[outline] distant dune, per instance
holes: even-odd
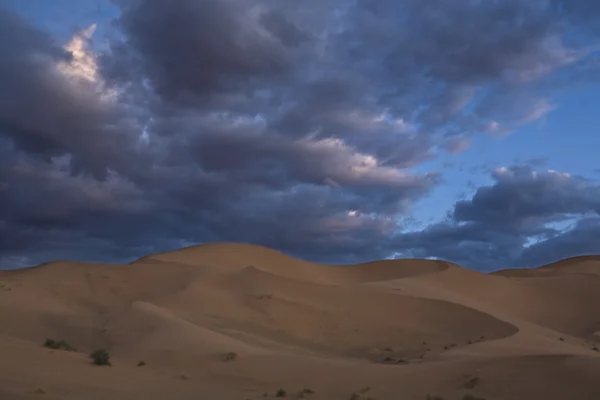
[[[347,266],[329,266],[298,260],[271,249],[255,245],[223,243],[189,247],[176,251],[150,255],[127,265],[100,264],[59,261],[24,270],[0,272],[0,399],[270,399],[279,394],[283,398],[425,400],[427,395],[458,400],[469,394],[487,400],[541,400],[600,399],[600,256],[572,258],[535,269],[513,269],[484,275],[447,262],[428,260],[387,260]],[[112,367],[93,366],[88,354],[97,349],[109,350]],[[41,346],[47,338],[68,342],[77,351],[65,351]]]

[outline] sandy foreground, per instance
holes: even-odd
[[[264,399],[285,398],[365,400],[369,399],[424,400],[430,395],[449,400],[462,400],[467,395],[488,400],[572,400],[600,400],[600,257],[579,257],[532,270],[508,270],[486,275],[441,261],[421,260],[380,261],[353,266],[327,266],[297,260],[265,247],[237,244],[210,244],[148,256],[127,265],[55,262],[25,270],[0,272],[0,399],[225,399]],[[100,348],[109,350],[112,366],[94,366],[88,354]],[[78,351],[53,350],[41,346],[47,338],[66,341]]]

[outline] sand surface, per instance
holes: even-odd
[[[600,392],[600,257],[577,257],[532,270],[506,270],[487,275],[444,262],[428,260],[389,260],[349,266],[329,266],[301,261],[264,247],[239,244],[210,244],[148,256],[127,265],[79,263],[59,261],[20,271],[0,271],[0,399],[164,399],[273,399],[281,388],[288,399],[366,399],[425,400],[427,395],[459,400],[468,394],[487,400],[599,400]],[[88,356],[95,349],[109,349],[112,366],[94,366]],[[78,351],[55,350],[41,346],[47,338],[66,341]]]

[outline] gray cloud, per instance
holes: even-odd
[[[272,77],[284,74],[292,68],[292,55],[288,48],[298,45],[304,37],[301,31],[286,20],[284,16],[272,10],[261,10],[257,1],[246,2],[210,0],[197,1],[191,0],[176,0],[168,5],[158,0],[122,2],[122,13],[117,23],[125,36],[125,42],[115,47],[118,58],[112,58],[111,73],[118,77],[131,78],[132,64],[150,79],[156,91],[166,97],[184,99],[190,96],[207,96],[216,92],[237,92],[251,79],[263,77]]]
[[[392,55],[390,67],[403,70],[413,65],[420,65],[426,74],[445,81],[470,84],[503,77],[512,73],[524,74],[537,72],[539,67],[552,68],[565,62],[564,48],[560,42],[548,43],[555,33],[558,22],[555,13],[546,1],[523,2],[516,0],[469,3],[457,1],[439,1],[427,4],[416,1],[408,1],[406,8],[411,15],[406,24],[400,25],[404,32],[402,36],[402,46],[397,48]]]
[[[457,202],[450,220],[413,233],[402,233],[414,205],[444,181],[438,172],[420,173],[412,169],[444,150],[454,154],[466,149],[473,136],[483,132],[502,133],[542,117],[553,109],[553,73],[567,70],[576,80],[580,70],[591,71],[593,52],[581,43],[565,43],[563,29],[577,26],[587,36],[597,34],[588,20],[595,9],[586,9],[584,1],[561,8],[550,1],[463,2],[437,0],[427,7],[417,0],[306,1],[236,0],[113,1],[122,12],[114,22],[108,49],[94,55],[87,31],[76,32],[74,47],[66,47],[8,10],[0,13],[0,267],[18,267],[57,258],[123,260],[204,241],[229,240],[262,243],[301,257],[330,262],[349,262],[386,257],[394,253],[442,257],[481,269],[542,261],[545,243],[556,243],[557,255],[592,250],[593,220],[582,219],[573,231],[561,232],[547,225],[597,210],[595,185],[581,179],[516,167],[495,173],[495,185],[479,188],[472,200]],[[531,238],[548,240],[524,248]]]
[[[520,265],[525,266],[535,266],[550,263],[567,257],[571,257],[581,255],[594,255],[598,254],[598,244],[600,241],[600,218],[595,217],[581,218],[573,227],[562,233],[530,246],[522,252],[520,259]]]
[[[30,26],[15,14],[0,11],[1,36],[0,43],[0,75],[2,79],[0,85],[0,136],[10,139],[18,149],[42,158],[48,161],[51,157],[69,155],[71,168],[75,171],[91,172],[97,177],[105,177],[108,168],[122,170],[132,167],[124,164],[125,158],[124,149],[133,150],[137,139],[137,123],[113,102],[101,98],[93,84],[69,77],[61,71],[61,67],[73,60],[72,54],[57,46],[49,36]]]
[[[527,167],[514,167],[510,169],[498,169],[494,171],[493,175],[496,180],[495,186],[479,188],[475,196],[469,201],[458,202],[455,206],[454,217],[457,221],[472,222],[479,222],[484,221],[498,225],[503,224],[521,227],[525,227],[533,219],[534,223],[550,221],[554,218],[559,218],[570,213],[584,213],[590,211],[600,211],[600,187],[591,186],[587,181],[573,177],[567,174],[553,171],[538,173]]]
[[[395,238],[395,243],[408,253],[420,256],[433,256],[456,261],[466,266],[485,270],[505,268],[515,266],[535,266],[568,256],[598,252],[597,232],[600,208],[600,186],[585,179],[554,171],[537,172],[527,165],[494,170],[494,185],[479,187],[471,199],[457,202],[448,220],[431,226],[420,232],[404,234]],[[556,225],[576,220],[574,227],[562,229]]]

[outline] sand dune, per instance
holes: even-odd
[[[579,256],[562,260],[532,269],[508,269],[495,272],[492,274],[509,277],[531,277],[554,276],[560,276],[568,274],[585,274],[600,275],[600,256]]]
[[[199,398],[246,399],[272,398],[281,387],[294,399],[304,387],[316,391],[303,397],[318,399],[386,399],[425,399],[427,394],[443,396],[446,400],[461,399],[467,392],[485,399],[600,399],[600,351],[600,257],[577,257],[531,270],[507,270],[485,275],[446,262],[429,260],[387,260],[347,266],[330,266],[298,260],[266,247],[224,243],[198,246],[148,256],[127,265],[55,262],[24,270],[0,272],[0,399],[48,398],[53,399],[195,399]],[[109,349],[112,359],[111,368],[92,366],[87,354],[98,348]],[[41,346],[46,338],[66,341],[78,351],[51,350]]]
[[[227,243],[217,243],[190,247],[170,252],[151,255],[134,262],[133,264],[156,262],[168,262],[191,266],[204,267],[211,266],[226,270],[237,270],[252,266],[262,271],[289,278],[324,284],[329,283],[333,284],[358,282],[366,282],[406,277],[442,271],[448,267],[448,263],[439,261],[417,259],[411,260],[387,260],[370,262],[358,265],[340,266],[328,266],[292,258],[278,251],[261,246],[255,245]]]

